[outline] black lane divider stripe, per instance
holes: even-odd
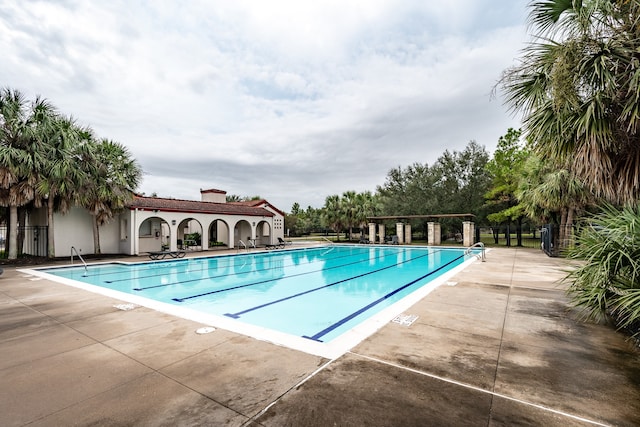
[[[245,274],[256,272],[260,272],[283,268],[281,266],[266,268],[247,271],[214,276],[207,276],[202,279],[214,279],[229,276]],[[145,287],[135,288],[133,290],[138,291],[175,285],[190,282],[189,281],[181,281]],[[145,279],[155,277],[161,277],[166,275],[166,273],[156,274],[136,277],[136,279]],[[210,268],[206,266],[201,267],[203,268],[180,272],[176,274],[181,274],[191,272],[208,271]],[[346,255],[341,255],[336,257],[328,258],[324,261],[360,255],[351,253]],[[108,281],[104,283],[111,283],[129,281],[133,279],[131,277],[127,278]],[[238,267],[238,265],[234,264],[216,268]],[[277,254],[271,253],[262,256],[276,256]],[[317,261],[308,261],[303,264],[311,264]],[[283,253],[277,253],[280,255]]]
[[[139,271],[157,270],[159,268],[165,268],[174,265],[178,267],[187,264],[190,260],[179,259],[181,260],[166,261],[163,263],[147,263],[155,266],[155,268],[147,268],[136,270]],[[160,277],[166,275],[166,273],[161,273],[159,274],[154,274],[136,277],[136,279],[143,279],[155,277]],[[126,281],[130,281],[131,277],[126,278],[103,281],[106,283],[113,283]],[[232,255],[244,259],[247,257],[255,258],[255,253],[251,254]],[[273,252],[260,254],[262,256],[267,256],[271,257],[283,254],[280,252],[275,253]],[[238,267],[237,266],[236,262],[221,266],[216,267],[218,268]],[[204,266],[199,269],[188,270],[193,272],[209,270],[209,266]],[[119,274],[126,273],[121,271],[106,273],[102,273],[102,275]],[[308,250],[318,251],[322,248],[313,248]],[[230,259],[231,256],[225,256],[224,259]],[[136,290],[142,290],[147,288],[133,289]],[[211,260],[212,256],[208,258],[204,260]],[[303,250],[301,249],[297,249],[294,251]],[[222,259],[224,258],[220,257],[218,258]],[[172,284],[168,284],[167,286]]]
[[[372,258],[368,258],[327,268],[300,273],[290,275],[273,279],[266,279],[261,281],[230,287],[195,295],[181,298],[172,298],[173,301],[179,302],[183,302],[190,299],[197,298],[214,294],[233,290],[257,285],[270,282],[291,278],[325,271],[344,267],[350,265],[366,262],[372,259],[376,259],[389,255],[387,254],[382,254]],[[202,279],[195,279],[179,283],[184,283],[192,281],[198,281]]]
[[[225,316],[237,319],[242,315],[252,311],[256,310],[291,299],[339,284],[355,279],[380,272],[381,271],[396,267],[401,264],[407,263],[429,255],[429,253],[422,255],[388,266],[344,279],[339,281],[328,284],[302,292],[295,294],[253,307],[236,313],[226,313]]]
[[[464,257],[465,255],[463,254],[432,271],[404,285],[385,295],[337,322],[333,324],[312,336],[303,336],[301,337],[320,342],[324,342],[320,338],[330,332],[352,319],[399,292],[431,275]]]
[[[187,280],[139,288],[132,288],[136,291],[141,291],[149,289],[171,286],[208,279],[216,279],[231,276],[239,276],[259,272],[265,272],[271,270],[280,269],[284,267],[290,267],[296,265],[296,264],[285,266],[279,266],[262,269],[258,269],[235,273],[231,273],[214,276],[207,276],[202,278]],[[361,254],[355,254],[351,253],[349,254],[325,259],[320,261],[325,261],[363,255]],[[372,258],[368,258],[366,259],[360,260],[334,267],[330,269],[366,261]],[[231,290],[240,287],[251,286],[251,285],[264,283],[266,282],[262,281],[226,289]],[[310,261],[302,264],[310,265],[318,261]],[[309,272],[310,273],[326,270],[326,268],[322,269]],[[282,278],[270,279],[265,281],[278,280]],[[220,291],[224,291],[225,289],[217,291],[211,293],[216,293]],[[296,275],[286,277],[294,277],[298,275],[297,273]],[[192,297],[185,297],[186,300]],[[379,257],[385,254],[378,256]]]

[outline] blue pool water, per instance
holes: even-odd
[[[84,266],[42,269],[45,273],[161,302],[227,318],[319,342],[328,342],[443,274],[461,264],[469,257],[462,249],[418,247],[362,246],[332,246],[202,258],[191,258],[130,264],[118,263],[89,265],[86,276]]]

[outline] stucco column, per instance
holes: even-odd
[[[169,250],[172,251],[177,251],[178,249],[177,241],[178,239],[178,229],[177,220],[170,220],[169,225],[170,235],[170,239]]]
[[[370,243],[375,243],[376,241],[376,223],[368,223],[369,235],[369,237],[368,238]]]
[[[469,221],[464,221],[463,224],[463,246],[467,247],[472,246],[475,242],[474,243],[475,237],[475,225],[473,222]]]
[[[398,244],[403,244],[404,240],[404,224],[400,222],[399,222],[397,223],[396,224],[396,235],[398,240]]]
[[[384,224],[380,224],[379,227],[379,233],[378,231],[379,237],[379,242],[382,244],[386,243],[385,242],[385,226]]]
[[[228,228],[229,237],[228,244],[228,248],[230,249],[234,249],[235,247],[234,232],[235,228],[235,224],[233,224],[233,227],[229,225]]]
[[[210,223],[206,225],[202,225],[201,238],[201,248],[204,252],[205,251],[209,249],[209,229],[211,225],[211,223]]]
[[[426,225],[428,225],[428,245],[440,245],[441,241],[441,232],[440,223],[432,222],[430,222]]]
[[[132,255],[139,255],[139,227],[137,215],[138,211],[137,207],[133,212],[133,219],[131,222],[131,231],[130,236],[132,240],[131,242],[132,250]]]
[[[412,240],[412,231],[411,224],[407,223],[404,227],[405,236],[404,237],[404,243],[407,244],[411,244]]]

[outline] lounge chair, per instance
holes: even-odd
[[[362,244],[368,244],[372,243],[364,236],[361,236],[359,240],[359,243]]]
[[[399,245],[399,240],[397,235],[393,235],[395,236],[392,236],[391,243],[393,245]]]
[[[172,258],[181,258],[185,256],[186,252],[183,250],[174,251],[170,251],[166,250],[168,251],[152,251],[148,253],[149,258],[153,260],[163,259],[167,256],[170,256]]]
[[[289,241],[288,242],[283,239],[279,237],[278,238],[279,245],[280,245],[284,248],[285,245],[292,245],[292,243],[293,242]]]

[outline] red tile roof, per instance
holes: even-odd
[[[154,210],[170,212],[201,213],[235,215],[255,216],[274,217],[273,213],[264,208],[231,203],[220,203],[186,200],[151,197],[135,196],[133,201],[127,205],[130,210],[137,209]]]
[[[285,213],[269,203],[266,199],[256,199],[258,200],[253,200],[234,202],[228,202],[231,203],[241,205],[256,207],[261,206],[266,206],[270,207],[276,211],[281,215],[284,217]]]

